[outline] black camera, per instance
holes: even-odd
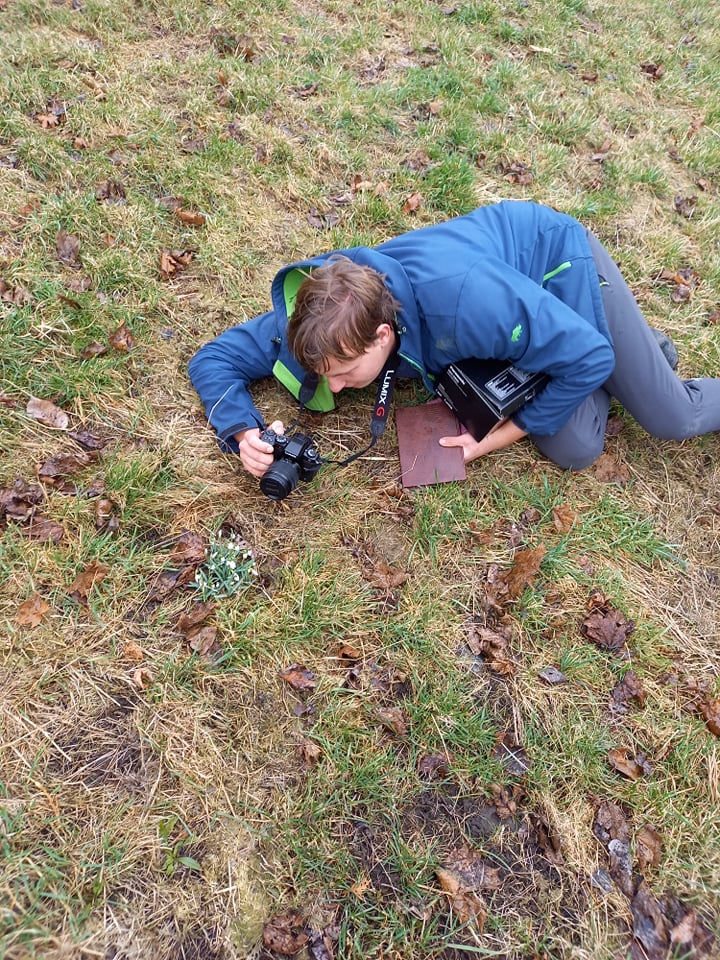
[[[268,498],[278,501],[288,496],[295,488],[300,480],[309,481],[316,475],[322,465],[322,460],[318,450],[310,436],[298,432],[289,437],[267,429],[261,433],[260,439],[272,445],[273,449],[274,462],[260,479],[260,489]]]

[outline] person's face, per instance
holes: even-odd
[[[394,346],[394,333],[389,324],[381,324],[377,329],[375,338],[365,352],[356,357],[339,359],[333,358],[327,361],[321,373],[325,376],[332,392],[337,393],[346,388],[362,388],[374,381],[381,372]]]

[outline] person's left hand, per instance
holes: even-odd
[[[442,437],[439,441],[440,445],[446,447],[461,447],[463,451],[463,456],[466,463],[486,454],[506,447],[526,436],[527,432],[518,427],[509,420],[504,420],[497,423],[484,438],[477,442],[470,433],[464,433],[459,436]]]

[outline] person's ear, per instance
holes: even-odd
[[[382,347],[385,347],[394,337],[394,331],[390,324],[386,323],[382,323],[377,327],[375,337],[376,342]]]

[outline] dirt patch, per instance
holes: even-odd
[[[78,716],[60,731],[55,740],[55,752],[48,765],[48,773],[62,779],[64,783],[80,783],[89,788],[102,787],[127,794],[143,795],[157,778],[159,761],[151,755],[148,747],[142,742],[136,723],[137,697],[124,690],[112,698],[104,709],[87,718]]]

